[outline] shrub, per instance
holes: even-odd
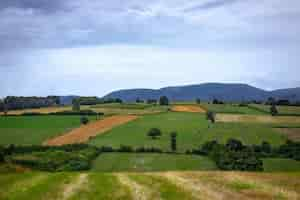
[[[172,132],[170,135],[171,139],[171,149],[174,153],[177,149],[177,133],[176,132]]]
[[[234,139],[231,138],[230,140],[229,138],[226,144],[226,148],[232,151],[240,151],[244,149],[244,147],[241,141]]]
[[[169,105],[169,99],[165,96],[161,96],[159,100],[159,104],[162,105]]]
[[[118,152],[125,152],[129,153],[134,151],[132,147],[130,146],[121,145],[119,149],[118,148]]]
[[[72,111],[79,112],[80,110],[80,100],[78,99],[73,99],[72,104]]]
[[[35,169],[45,171],[69,171],[88,170],[91,165],[91,161],[98,156],[99,152],[96,147],[87,146],[84,149],[68,151],[71,146],[67,146],[69,147],[65,149],[61,148],[49,148],[44,151],[36,151],[36,152],[12,154],[8,159],[13,163],[21,165]],[[73,146],[77,148],[79,146]]]
[[[212,121],[211,122],[211,123],[215,123],[215,113],[211,111],[207,111],[206,114],[207,121],[208,120]]]
[[[111,147],[107,146],[103,146],[99,148],[99,151],[102,152],[114,152],[115,150]]]
[[[272,116],[275,116],[279,113],[278,112],[277,108],[275,104],[271,104],[273,105],[270,107],[270,112]]]
[[[144,147],[140,147],[136,149],[135,152],[140,153],[162,153],[163,151],[161,149],[153,147],[148,148]]]
[[[4,153],[2,149],[0,149],[0,163],[4,162]]]
[[[81,124],[85,125],[89,123],[89,119],[87,117],[83,116],[80,118],[80,120]]]
[[[160,130],[161,129],[155,128],[153,128],[149,130],[147,134],[147,135],[153,139],[155,139],[161,136],[162,134]]]

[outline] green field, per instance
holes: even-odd
[[[164,154],[142,153],[135,154],[133,153],[106,153],[101,155],[95,160],[93,164],[92,171],[103,172],[136,172],[159,171],[170,171],[193,170],[215,170],[216,168],[215,163],[208,158],[200,156],[192,155],[180,155]]]
[[[246,106],[240,106],[237,104],[217,104],[201,103],[201,106],[207,110],[212,111],[216,113],[224,113],[241,114],[256,114],[258,115],[265,114],[265,113],[255,109],[252,109]]]
[[[264,159],[263,162],[264,167],[264,171],[269,172],[293,172],[295,171],[300,172],[300,161],[293,160],[289,159],[270,158],[268,159]]]
[[[300,115],[300,106],[276,106],[276,107],[278,111],[279,115]],[[251,104],[250,107],[257,108],[255,109],[262,110],[264,112],[265,112],[269,113],[270,111],[270,105],[256,104]]]
[[[80,126],[80,116],[10,116],[8,117],[0,117],[0,145],[16,144],[18,145],[41,144],[47,139],[56,136],[74,128]],[[92,116],[90,119],[93,120]]]
[[[278,145],[284,143],[286,138],[268,126],[266,125],[239,123],[217,123],[213,125],[210,125],[203,114],[193,113],[170,112],[161,114],[145,116],[121,126],[115,128],[102,135],[100,135],[89,142],[92,144],[98,146],[111,146],[116,148],[122,145],[128,145],[134,147],[139,147],[143,146],[148,147],[157,147],[167,151],[170,150],[170,131],[177,131],[178,135],[177,140],[179,152],[199,147],[203,143],[207,141],[216,139],[220,142],[225,143],[230,138],[235,138],[240,140],[246,144],[259,144],[263,141],[267,141],[274,145]],[[150,128],[159,128],[162,130],[163,134],[160,139],[150,139],[146,134]]]

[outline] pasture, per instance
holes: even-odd
[[[206,170],[215,170],[216,168],[215,163],[209,159],[210,158],[194,155],[180,155],[164,154],[144,153],[140,153],[136,154],[132,153],[105,153],[107,154],[102,154],[93,162],[92,171],[101,172],[140,172],[163,171],[167,171]]]
[[[170,132],[175,131],[178,133],[177,140],[177,147],[180,152],[183,152],[198,147],[206,141],[217,140],[222,143],[224,143],[230,138],[235,138],[240,140],[245,144],[259,144],[263,141],[267,141],[273,145],[279,145],[285,142],[286,137],[280,134],[267,125],[261,124],[233,123],[222,123],[210,124],[206,119],[205,114],[178,112],[169,112],[160,114],[143,116],[136,120],[115,128],[103,134],[96,137],[90,141],[90,144],[98,146],[110,146],[117,148],[121,145],[126,145],[134,147],[156,147],[166,151],[170,150]],[[162,130],[163,134],[159,139],[152,139],[147,136],[147,131],[152,128],[158,128]]]
[[[300,170],[300,161],[293,160],[291,159],[270,158],[266,159],[263,159],[263,161],[264,171],[269,172],[295,172],[293,171],[299,172]]]
[[[0,145],[5,145],[14,144],[19,145],[42,144],[46,140],[53,137],[57,136],[73,129],[80,126],[80,116],[50,116],[16,116],[0,117]],[[94,119],[94,117],[90,117],[90,121]]]
[[[243,199],[299,199],[300,191],[300,173],[278,173],[274,174],[264,173],[221,172],[171,172],[149,173],[35,173],[28,173],[4,174],[0,175],[0,199],[7,200],[21,200],[26,199],[35,200],[42,199],[46,200],[51,199],[77,200],[82,199],[108,199],[112,200],[159,199],[173,200],[220,199],[230,199],[234,200]]]

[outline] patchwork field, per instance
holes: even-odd
[[[199,106],[195,105],[174,105],[176,106],[172,106],[171,110],[173,111],[180,112],[185,112],[200,113],[205,113],[206,111],[206,110]]]
[[[136,154],[130,153],[107,153],[101,155],[95,160],[93,164],[92,171],[103,172],[138,172],[161,171],[165,171],[198,170],[213,170],[217,169],[214,162],[209,159],[210,158],[200,156],[192,155],[179,155],[165,154],[143,153]]]
[[[79,143],[83,143],[87,142],[90,138],[100,134],[122,124],[128,123],[128,122],[136,119],[138,117],[131,115],[122,115],[124,116],[118,115],[120,116],[114,116],[105,118],[99,121],[97,121],[90,123],[86,125],[83,125],[78,128],[74,129],[71,131],[60,136],[51,139],[45,142],[45,145],[50,145],[55,146],[69,144]]]
[[[1,174],[0,177],[0,199],[7,200],[24,200],[22,199],[34,200],[41,199],[45,200],[52,199],[75,200],[84,199],[137,200],[150,200],[155,199],[178,200],[195,200],[202,199],[207,200],[214,199],[218,200],[225,199],[239,200],[240,199],[299,199],[300,191],[300,173],[252,173],[230,172],[162,172],[160,173],[50,173]]]
[[[134,147],[139,147],[143,146],[148,147],[157,147],[167,151],[170,150],[170,132],[175,130],[178,134],[177,141],[178,150],[182,152],[198,147],[203,143],[210,140],[217,140],[222,143],[224,143],[230,138],[235,138],[240,140],[245,144],[259,144],[263,141],[267,141],[274,145],[278,145],[284,143],[287,138],[268,126],[263,124],[231,123],[222,123],[210,124],[206,119],[205,114],[178,112],[169,112],[167,113],[144,116],[136,120],[115,128],[107,132],[96,137],[90,141],[90,144],[98,146],[111,146],[117,148],[121,145],[128,145]],[[162,130],[163,134],[159,139],[152,139],[147,136],[147,132],[152,128],[158,128]]]
[[[46,140],[50,138],[54,137],[66,132],[70,131],[75,128],[80,126],[80,116],[11,116],[7,117],[0,117],[0,145],[17,144],[17,145],[42,144]],[[91,120],[95,119],[92,116],[90,119]]]
[[[265,112],[260,111],[256,109],[252,109],[246,106],[240,106],[237,104],[217,104],[201,103],[201,106],[207,110],[212,111],[216,113],[222,113],[243,114],[260,115],[265,114]]]

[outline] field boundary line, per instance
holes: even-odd
[[[104,133],[118,126],[125,124],[138,118],[138,116],[132,115],[115,115],[117,116],[113,116],[105,118],[104,119],[92,122],[86,125],[82,125],[78,128],[76,128],[64,134],[48,140],[43,143],[45,145],[52,146],[56,146],[70,144],[83,143],[89,141],[89,139],[96,136]]]

